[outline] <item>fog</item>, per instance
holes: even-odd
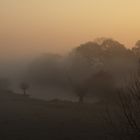
[[[140,140],[140,47],[140,20],[139,16],[140,10],[140,0],[47,0],[0,0],[0,140],[92,140]]]
[[[139,39],[131,49],[130,49],[120,42],[114,39],[108,38],[98,38],[93,41],[89,41],[78,45],[65,53],[51,52],[47,51],[39,52],[25,52],[21,55],[22,51],[18,53],[19,52],[12,53],[8,50],[3,51],[3,55],[0,56],[0,117],[0,123],[2,127],[2,133],[1,137],[8,139],[26,139],[32,137],[36,139],[45,138],[52,140],[66,140],[67,138],[73,140],[83,140],[88,139],[103,140],[107,139],[112,140],[116,139],[119,140],[125,139],[126,140],[139,140],[139,128],[140,124],[139,120],[140,78],[140,43]],[[5,53],[7,51],[10,53]]]
[[[33,97],[48,100],[55,98],[68,99],[73,100],[77,100],[75,93],[75,87],[83,85],[85,82],[90,85],[89,81],[90,77],[91,77],[101,71],[105,71],[111,74],[116,87],[126,86],[126,84],[131,82],[131,76],[137,73],[138,69],[138,56],[134,50],[136,49],[129,49],[122,44],[114,40],[105,38],[99,38],[94,41],[88,42],[80,45],[71,50],[66,53],[51,53],[47,51],[35,53],[28,53],[28,52],[24,55],[19,55],[19,56],[12,54],[11,55],[3,54],[0,61],[1,66],[1,70],[0,77],[8,79],[10,81],[11,85],[10,84],[11,89],[20,94],[22,94],[22,91],[19,86],[22,82],[26,82],[30,84],[29,94]],[[94,92],[93,100],[99,96]],[[139,48],[139,46],[134,46],[133,48]],[[91,99],[91,95],[89,95],[89,99]],[[137,49],[137,53],[139,50]]]

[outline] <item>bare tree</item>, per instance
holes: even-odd
[[[127,124],[124,129],[130,130],[128,131],[128,135],[135,134],[132,136],[135,136],[137,140],[138,139],[140,138],[140,123],[139,119],[140,115],[140,80],[138,76],[133,76],[131,80],[133,82],[127,86],[123,88],[121,88],[118,90],[118,94],[120,106],[120,112],[117,113],[121,113],[119,114],[123,116],[125,122],[127,122]]]
[[[24,83],[21,83],[20,87],[23,92],[23,95],[26,96],[27,96],[27,91],[30,87],[28,83],[22,82]]]

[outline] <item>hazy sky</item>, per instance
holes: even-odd
[[[132,46],[140,37],[140,0],[0,0],[0,49],[1,55],[16,56],[21,56],[34,54],[40,52],[50,51],[57,52],[64,52],[84,42],[100,37],[111,37],[118,40],[128,46]]]

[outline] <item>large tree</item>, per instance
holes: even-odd
[[[127,78],[128,74],[129,74],[136,70],[136,66],[137,67],[134,55],[132,51],[128,49],[122,44],[112,39],[106,39],[104,38],[99,41],[88,42],[86,43],[81,45],[73,50],[70,54],[68,58],[69,72],[69,77],[71,77],[71,81],[75,84],[72,85],[77,85],[77,89],[78,87],[81,92],[82,87],[85,94],[81,93],[84,97],[85,96],[89,93],[89,88],[87,92],[87,83],[90,78],[94,79],[94,83],[97,83],[96,78],[92,78],[101,71],[103,71],[107,73],[111,76],[113,80],[113,84],[116,86],[122,86],[122,85]],[[101,84],[98,85],[102,88],[102,83],[100,79]],[[101,73],[102,78],[104,78],[105,73],[104,74],[103,76]],[[82,85],[86,84],[86,86]],[[96,93],[95,93],[93,94],[98,94]]]

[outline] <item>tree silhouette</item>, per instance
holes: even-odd
[[[27,91],[30,87],[28,83],[22,82],[24,83],[21,83],[20,87],[23,92],[23,95],[26,96],[27,96]]]

